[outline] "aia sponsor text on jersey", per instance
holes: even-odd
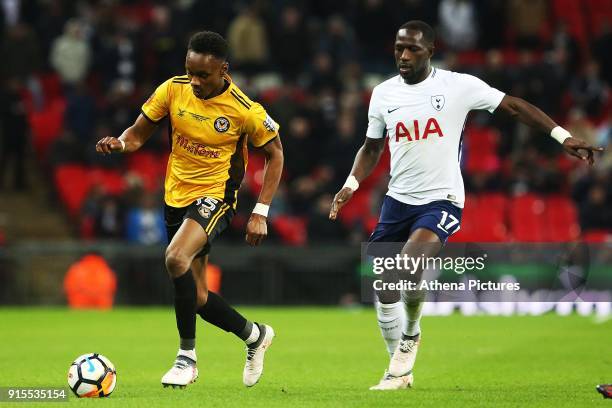
[[[412,133],[403,121],[398,121],[395,127],[395,141],[399,142],[401,138],[406,138],[407,141],[415,141],[427,139],[429,135],[436,135],[439,137],[444,137],[443,133],[439,124],[435,118],[429,118],[424,127],[421,127],[418,120],[413,120]],[[424,129],[422,135],[421,133],[420,128]]]

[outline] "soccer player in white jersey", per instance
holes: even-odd
[[[377,164],[384,148],[386,132],[391,156],[391,177],[378,223],[368,242],[406,242],[401,253],[410,256],[435,256],[442,248],[449,236],[459,230],[464,199],[464,189],[460,166],[462,131],[468,113],[473,110],[503,111],[522,122],[552,136],[561,144],[567,153],[593,164],[593,152],[602,150],[573,137],[541,110],[522,99],[505,94],[473,76],[431,67],[435,35],[433,30],[426,22],[410,21],[401,26],[396,35],[394,48],[395,59],[399,74],[375,87],[371,97],[368,115],[369,121],[365,142],[356,155],[353,167],[344,186],[335,196],[330,213],[330,219],[335,220],[339,211],[350,199],[362,180],[369,176]],[[376,306],[378,323],[390,356],[390,363],[380,383],[370,388],[374,390],[404,389],[412,385],[413,379],[412,371],[420,341],[420,322],[424,293],[416,291],[378,292]]]

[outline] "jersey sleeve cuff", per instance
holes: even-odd
[[[506,94],[500,91],[498,91],[497,99],[498,99],[496,104],[493,105],[491,109],[489,109],[490,114],[491,113],[494,113],[501,103]]]
[[[277,135],[276,135],[264,143],[260,145],[256,145],[252,144],[253,147],[257,148],[261,148],[265,146],[279,137],[278,133]]]
[[[379,132],[369,131],[366,132],[366,137],[373,139],[381,139],[384,137],[385,133],[384,129],[383,131]]]
[[[165,118],[165,116],[156,121],[151,118],[141,109],[141,113],[145,119],[146,119],[150,122],[154,124],[158,124],[159,122]]]

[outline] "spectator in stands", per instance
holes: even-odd
[[[330,204],[333,200],[333,195],[329,193],[326,193],[319,196],[312,207],[307,228],[308,238],[309,242],[320,243],[338,241],[346,239],[348,235],[348,231],[342,222],[333,223],[329,223],[329,218]]]
[[[274,90],[276,94],[268,105],[271,116],[275,118],[282,128],[287,128],[290,120],[305,109],[301,106],[305,103],[302,100],[304,95],[301,89],[291,82],[286,82],[278,88]]]
[[[348,152],[356,152],[362,144],[361,140],[362,136],[357,134],[356,123],[356,119],[349,113],[344,113],[337,118],[336,127],[336,132],[326,141],[324,155],[323,163],[327,163],[333,173],[333,180],[331,183],[334,187],[343,184],[345,175],[349,173],[354,161]]]
[[[533,52],[527,49],[524,49],[519,52],[518,63],[515,73],[515,77],[513,83],[513,88],[525,99],[531,102],[539,105],[542,101],[544,94],[544,88],[542,84],[543,78],[540,74],[541,68],[535,60],[534,57]]]
[[[82,152],[82,161],[87,164],[92,165],[110,168],[120,166],[125,160],[125,156],[121,155],[112,155],[101,160],[100,155],[97,155],[93,149],[88,149],[89,144],[86,141],[106,136],[113,133],[111,126],[113,123],[112,116],[103,115],[103,117],[95,126],[90,133],[89,137],[85,140],[75,138]]]
[[[598,168],[605,170],[612,170],[612,110],[608,110],[606,118],[597,128],[597,145],[606,148],[599,162]]]
[[[164,243],[166,240],[166,233],[164,221],[164,216],[160,206],[157,203],[154,195],[150,193],[145,193],[141,198],[141,202],[139,206],[130,209],[127,214],[126,221],[126,239],[131,242],[148,245]]]
[[[29,80],[33,74],[37,72],[41,66],[41,56],[36,36],[30,27],[23,23],[17,23],[6,30],[0,46],[0,55],[2,55],[2,63],[0,67],[0,72],[3,78],[19,78],[22,80]]]
[[[550,46],[550,51],[555,54],[557,63],[561,64],[565,77],[572,76],[576,74],[579,70],[581,58],[579,46],[576,40],[569,31],[567,23],[561,19],[557,24],[553,33]]]
[[[609,89],[601,78],[599,64],[593,60],[589,60],[584,66],[584,68],[580,74],[572,80],[570,87],[571,93],[574,103],[582,108],[593,116],[597,116],[601,113],[601,109],[605,106],[609,96]]]
[[[458,32],[449,42],[468,39],[467,43],[482,47],[474,55],[487,50],[486,65],[459,66],[466,54],[445,49],[434,66],[474,73],[495,87],[523,97],[563,119],[572,121],[571,98],[584,115],[574,132],[594,132],[587,123],[602,123],[597,132],[598,145],[609,145],[609,119],[605,120],[606,95],[612,74],[609,23],[591,27],[586,15],[587,35],[591,35],[592,56],[600,71],[589,64],[583,65],[580,56],[588,54],[569,32],[563,20],[557,24],[549,14],[550,0],[396,0],[317,0],[295,3],[282,1],[260,2],[237,13],[236,2],[224,0],[161,2],[120,0],[84,2],[40,1],[4,2],[0,10],[0,19],[7,31],[0,42],[4,62],[0,70],[6,79],[18,75],[31,94],[34,109],[45,109],[42,91],[49,92],[54,74],[38,76],[41,61],[51,61],[50,49],[68,34],[61,34],[69,19],[78,20],[91,48],[89,70],[81,74],[87,79],[88,95],[68,95],[63,136],[52,142],[49,164],[77,162],[92,166],[121,166],[127,158],[119,154],[102,158],[82,147],[84,139],[99,138],[125,130],[150,92],[147,85],[176,72],[176,46],[192,31],[202,27],[227,34],[230,23],[238,38],[249,37],[233,49],[245,51],[232,57],[232,65],[239,65],[241,55],[269,48],[264,63],[283,76],[282,85],[257,89],[260,98],[269,101],[270,113],[286,132],[287,171],[279,192],[286,191],[285,207],[277,199],[272,210],[287,215],[310,215],[313,205],[337,176],[335,167],[346,166],[344,155],[351,148],[350,132],[362,138],[367,124],[367,97],[372,77],[391,74],[390,59],[394,30],[408,15],[435,23],[444,14],[441,27],[450,26]],[[486,174],[466,174],[467,191],[487,191],[498,188],[516,192],[550,190],[554,184],[550,178],[557,174],[556,153],[549,139],[523,132],[511,119],[497,115],[486,119],[482,126],[493,125],[501,130],[499,150],[503,169]],[[161,159],[169,147],[164,125],[148,142],[145,149],[155,149]],[[610,147],[596,163],[597,170],[612,168],[612,151]],[[582,171],[568,168],[569,173],[558,177],[558,183],[566,183]],[[256,65],[253,71],[236,80],[254,84],[253,74],[263,67]],[[84,64],[81,58],[74,67],[65,59],[58,61],[68,72]],[[241,204],[253,199],[245,188]],[[456,9],[461,13],[449,17],[448,10]],[[11,164],[2,158],[0,167]],[[257,50],[247,44],[254,40]],[[575,79],[582,66],[585,72]],[[96,208],[103,207],[99,196]],[[523,52],[517,45],[534,52]]]
[[[477,15],[479,30],[481,34],[479,37],[479,46],[486,50],[501,48],[504,44],[504,39],[506,32],[506,22],[503,18],[507,0],[489,0],[479,2]]]
[[[296,6],[288,5],[281,10],[279,24],[274,24],[271,28],[272,39],[271,44],[274,44],[274,51],[271,56],[274,60],[278,68],[285,79],[291,81],[295,81],[310,61],[312,51],[310,46],[311,42],[308,30],[305,24],[303,14]]]
[[[568,117],[567,128],[570,133],[576,137],[579,138],[592,145],[598,145],[597,135],[596,130],[592,122],[588,118],[583,110],[579,108],[575,108],[570,111]]]
[[[516,39],[516,43],[519,47],[532,49],[540,47],[542,43],[540,36],[541,29],[546,24],[548,17],[548,0],[511,0],[507,2],[506,16],[508,20],[508,25],[514,34]]]
[[[363,74],[361,66],[358,62],[354,61],[349,61],[341,66],[339,70],[339,78],[343,91],[355,91],[359,92],[364,90],[363,81]]]
[[[450,49],[456,51],[471,50],[476,45],[478,34],[478,22],[476,18],[474,3],[470,0],[441,0],[439,7],[439,28],[441,40]]]
[[[116,197],[106,194],[102,188],[96,185],[90,190],[82,208],[82,217],[93,220],[93,228],[94,234],[97,238],[108,239],[121,239],[124,235],[124,216],[122,207],[120,202]]]
[[[72,19],[67,21],[64,27],[64,33],[59,37],[55,39],[51,47],[50,58],[51,65],[59,75],[63,83],[70,87],[74,86],[84,80],[87,74],[91,57],[91,51],[89,43],[85,37],[82,25],[80,21]]]
[[[593,56],[599,64],[602,75],[602,79],[606,82],[609,87],[612,83],[612,52],[610,52],[612,45],[612,31],[610,28],[610,24],[612,20],[612,16],[609,16],[609,20],[604,23],[593,40],[592,45],[592,50]]]
[[[69,4],[68,2],[51,1],[49,2],[30,2],[35,8],[35,12],[36,18],[34,22],[33,29],[36,33],[37,38],[40,49],[45,70],[52,70],[49,56],[51,52],[51,48],[54,41],[62,34],[69,15],[73,12],[76,5],[73,1]],[[86,10],[89,7],[82,7]],[[21,2],[22,6],[25,3]]]
[[[364,65],[368,71],[381,71],[388,72],[386,62],[391,52],[389,39],[394,37],[394,28],[397,24],[390,24],[389,20],[398,5],[396,4],[392,5],[384,0],[363,0],[362,5],[355,10],[354,28],[362,55],[362,60]],[[372,27],[378,27],[374,31]]]
[[[229,25],[227,37],[229,45],[229,49],[232,50],[231,60],[236,70],[240,70],[250,74],[260,72],[268,64],[268,42],[265,24],[259,15],[258,4],[255,2],[246,6],[243,5],[238,15]]]
[[[92,126],[96,125],[98,115],[95,100],[91,94],[86,84],[81,82],[71,84],[71,91],[67,93],[66,100],[66,109],[64,113],[64,119],[65,127],[73,133],[82,143],[86,143],[91,136]]]
[[[583,231],[612,229],[612,213],[608,210],[612,205],[612,200],[610,200],[610,193],[606,191],[606,186],[601,184],[594,184],[588,191],[587,199],[579,205],[579,212],[580,224]]]
[[[319,91],[323,89],[329,89],[335,91],[337,91],[339,87],[333,61],[331,55],[325,52],[320,52],[315,55],[309,75],[309,89],[313,92]]]
[[[285,169],[291,179],[294,180],[310,174],[313,169],[313,165],[317,160],[315,156],[317,151],[314,143],[311,139],[312,137],[312,126],[310,120],[304,115],[299,115],[290,120],[287,132],[287,146],[285,150],[288,157],[293,157],[285,165]]]
[[[160,83],[172,76],[178,74],[176,71],[177,65],[183,58],[182,47],[178,40],[179,36],[177,32],[180,28],[173,24],[173,17],[171,9],[166,5],[157,4],[152,10],[152,27],[145,34],[148,38],[148,43],[152,53],[154,62],[152,65],[153,74],[152,83]]]
[[[27,119],[25,105],[21,94],[23,86],[20,80],[16,77],[12,77],[7,79],[2,89],[0,89],[0,133],[1,138],[0,151],[0,188],[4,187],[4,181],[9,165],[12,164],[13,188],[18,191],[26,189],[28,184],[27,179],[26,155],[29,142],[29,125]]]
[[[109,126],[111,131],[109,134],[114,134],[127,127],[131,126],[132,118],[140,111],[139,107],[132,102],[132,96],[133,92],[124,86],[124,82],[120,80],[115,82],[113,86],[108,91],[106,96],[108,103],[103,113],[104,118],[107,126]]]
[[[357,54],[354,31],[348,25],[343,17],[339,15],[331,15],[328,20],[325,29],[320,33],[318,50],[330,56],[332,67],[338,67],[345,63],[356,59]]]
[[[487,52],[485,65],[483,70],[479,74],[482,80],[489,84],[492,87],[499,89],[510,89],[512,82],[509,77],[508,69],[504,62],[502,53],[497,49],[492,49]]]
[[[142,63],[141,48],[137,46],[134,36],[133,29],[127,22],[120,20],[109,28],[110,32],[102,34],[97,40],[100,46],[95,53],[96,59],[94,63],[102,77],[103,85],[105,89],[111,89],[114,93],[118,88],[121,92],[129,94],[134,91],[136,84],[136,75],[140,73],[142,68]]]
[[[78,139],[71,130],[65,130],[52,142],[49,153],[49,164],[53,167],[68,163],[80,163],[84,162],[83,147],[84,149],[83,141]]]

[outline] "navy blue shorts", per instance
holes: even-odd
[[[436,233],[442,243],[445,243],[449,236],[458,231],[460,227],[462,209],[445,200],[436,201],[423,205],[411,205],[403,203],[387,195],[384,199],[378,224],[367,242],[406,242],[412,232],[419,228],[425,228]]]

